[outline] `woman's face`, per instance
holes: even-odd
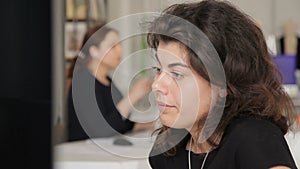
[[[177,42],[164,43],[160,42],[157,50],[156,65],[154,68],[156,71],[155,79],[152,85],[152,90],[155,94],[156,100],[161,113],[160,118],[161,122],[168,127],[177,128],[183,128],[190,129],[197,122],[202,119],[205,119],[210,108],[211,102],[211,90],[210,83],[199,75],[191,68],[187,54],[183,46]]]
[[[119,36],[116,32],[112,31],[111,31],[107,33],[104,39],[101,43],[100,46],[101,54],[105,56],[101,62],[103,64],[111,69],[113,69],[117,67],[121,61],[122,57],[122,47],[120,43],[119,42]]]

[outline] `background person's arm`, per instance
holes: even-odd
[[[139,100],[147,94],[150,90],[150,81],[147,79],[142,79],[138,81],[137,81],[132,88],[127,96],[122,99],[116,106],[118,110],[121,114],[123,118],[123,120],[127,119],[133,107],[137,102]]]

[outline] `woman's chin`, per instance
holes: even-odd
[[[160,121],[163,125],[171,128],[175,128],[179,129],[182,128],[180,124],[179,125],[177,121],[176,123],[176,117],[177,116],[173,115],[174,116],[170,115],[170,113],[163,112],[160,116]]]

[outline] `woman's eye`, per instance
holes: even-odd
[[[162,73],[161,72],[161,68],[157,67],[153,66],[155,67],[152,67],[152,68],[156,74]]]
[[[182,74],[175,72],[171,72],[172,76],[178,80],[183,78],[184,76]]]

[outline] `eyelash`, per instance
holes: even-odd
[[[152,68],[155,72],[156,74],[160,74],[161,72],[161,68],[153,66]]]
[[[171,72],[171,73],[175,79],[176,78],[178,80],[183,78],[184,76],[182,74],[175,72]]]
[[[170,73],[173,79],[174,78],[177,80],[179,80],[185,77],[181,74],[176,72],[170,72]],[[153,66],[155,67],[152,67],[152,68],[155,72],[158,76],[162,71],[161,68],[157,67]]]

